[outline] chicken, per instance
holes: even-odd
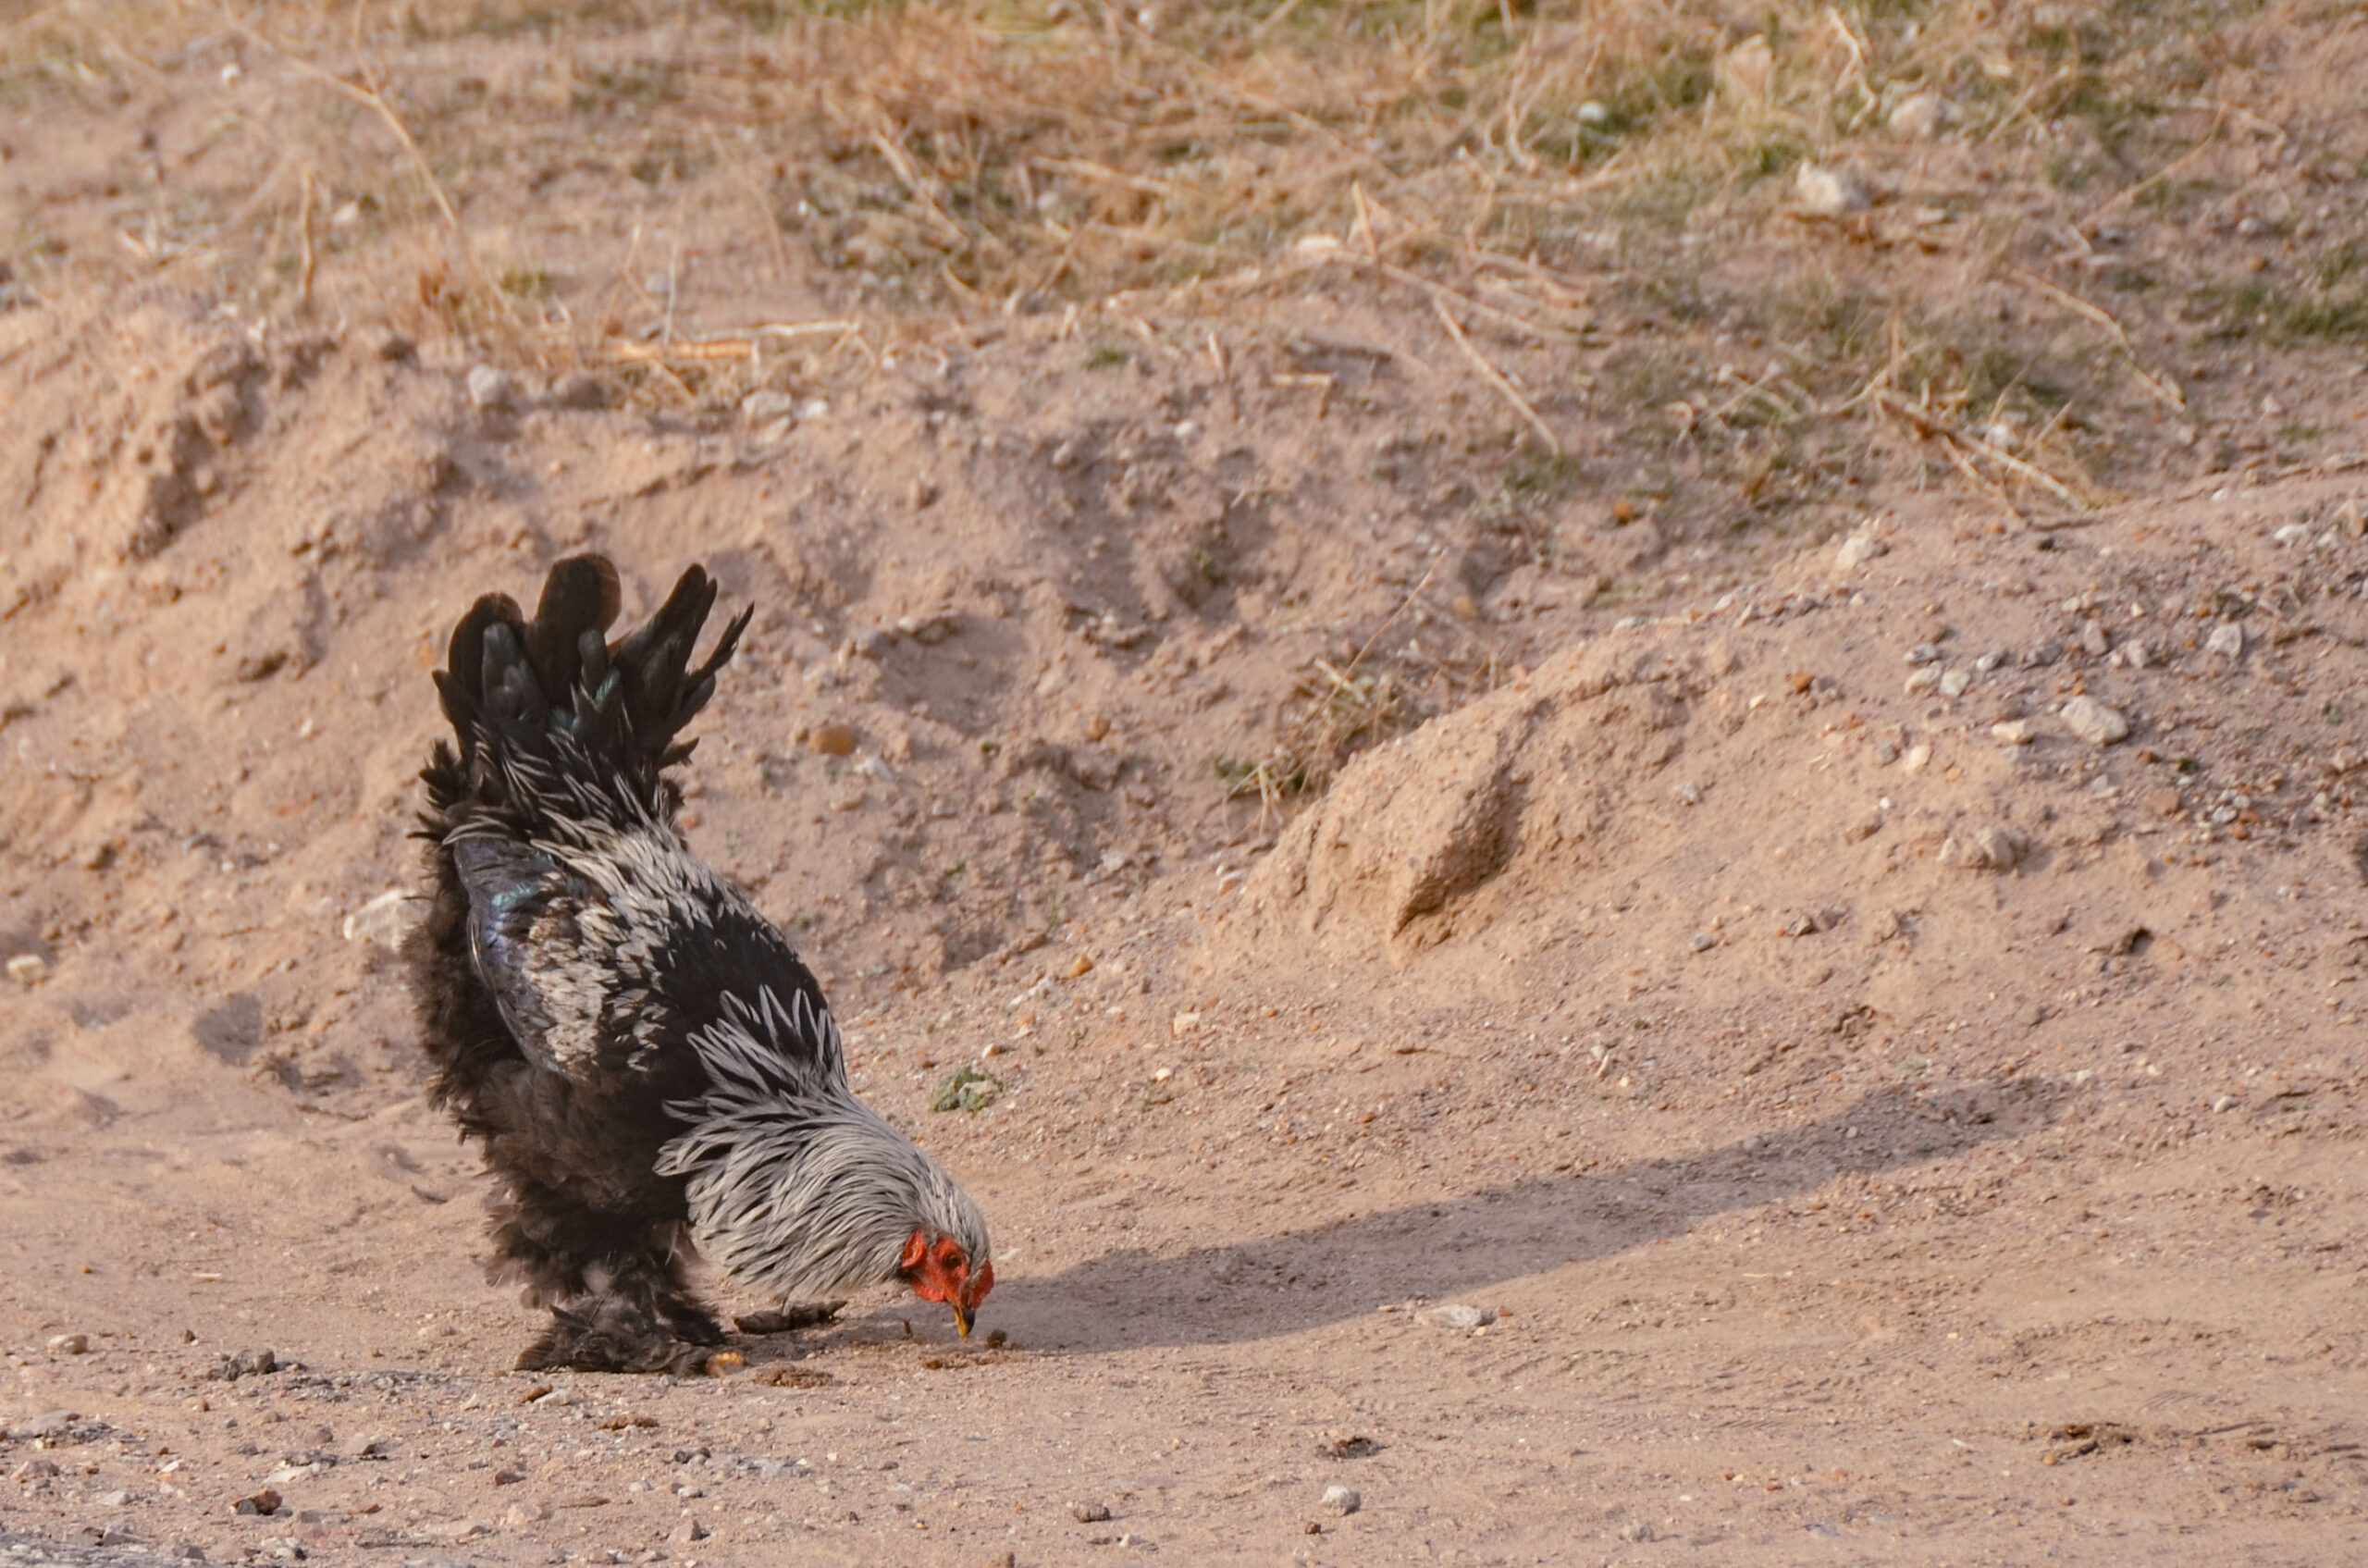
[[[940,1165],[852,1094],[839,1031],[816,981],[783,935],[691,850],[676,822],[681,793],[670,773],[694,748],[677,735],[708,701],[749,619],[743,610],[696,669],[690,659],[718,589],[695,565],[648,623],[613,645],[605,636],[619,610],[618,574],[605,558],[579,555],[553,566],[531,622],[502,594],[481,598],[458,623],[436,682],[455,741],[438,741],[424,774],[434,894],[407,954],[434,1089],[500,1180],[489,1276],[524,1283],[528,1304],[550,1309],[550,1327],[518,1361],[522,1368],[684,1372],[703,1365],[723,1334],[684,1275],[692,1250],[752,1289],[786,1298],[901,1279],[920,1298],[947,1304],[965,1337],[993,1280],[988,1228],[979,1208]]]

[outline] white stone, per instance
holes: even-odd
[[[2079,696],[2065,704],[2059,714],[2067,727],[2077,737],[2100,747],[2113,745],[2126,738],[2130,732],[2129,721],[2118,711],[2087,696]]]
[[[491,365],[478,364],[470,369],[466,377],[466,390],[471,403],[479,409],[493,410],[508,407],[515,395],[514,384],[508,375]]]
[[[1342,1515],[1353,1514],[1362,1508],[1362,1496],[1356,1489],[1341,1485],[1335,1484],[1326,1487],[1321,1504],[1328,1511]]]
[[[38,955],[27,953],[14,956],[6,959],[6,971],[9,980],[27,988],[37,986],[45,981],[49,973],[49,965]]]
[[[2234,622],[2221,623],[2209,636],[2205,644],[2207,651],[2231,659],[2238,658],[2243,652],[2246,639],[2242,627]]]
[[[1992,724],[1991,732],[1992,737],[2005,745],[2019,747],[2030,745],[2035,735],[2032,727],[2027,720],[2010,720]]]
[[[1798,169],[1794,181],[1795,196],[1804,210],[1820,216],[1838,216],[1863,209],[1869,204],[1869,195],[1864,183],[1852,174],[1805,162]]]
[[[1944,840],[1937,856],[1941,864],[1967,870],[2001,871],[2012,869],[2023,858],[2027,846],[2019,835],[2003,827],[1984,826],[1951,834]]]
[[[797,408],[797,400],[789,394],[771,389],[761,389],[751,393],[742,400],[740,406],[743,416],[750,425],[766,425],[774,421],[795,417]]]
[[[1845,573],[1855,571],[1888,552],[1888,546],[1879,537],[1869,533],[1854,533],[1843,541],[1836,552],[1835,568],[1837,572]]]
[[[1920,140],[1934,139],[1956,118],[1955,106],[1938,93],[1924,92],[1913,94],[1894,106],[1888,118],[1889,128],[1898,134]]]
[[[1953,698],[1961,697],[1971,684],[1971,673],[1963,670],[1951,670],[1940,676],[1939,688],[1942,696]]]

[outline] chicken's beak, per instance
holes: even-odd
[[[973,1321],[972,1313],[957,1297],[950,1302],[959,1335],[966,1339],[970,1336]]]

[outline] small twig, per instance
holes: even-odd
[[[315,178],[308,169],[302,177],[300,219],[300,310],[309,310],[312,304],[315,266],[314,227],[315,205]]]
[[[1980,472],[1969,458],[1962,451],[1956,442],[1944,437],[1942,441],[1942,449],[1952,463],[1969,482],[1998,503],[2019,525],[2028,526],[2028,521],[2003,488]]]
[[[2116,319],[2102,308],[2075,295],[2044,278],[2018,267],[2008,265],[2004,269],[2008,276],[2042,295],[2066,309],[2093,323],[2108,333],[2124,351],[2129,351],[2131,346],[2126,333]]]
[[[968,249],[972,238],[943,208],[921,174],[900,143],[893,140],[881,129],[875,127],[870,131],[870,139],[899,180],[930,218],[933,220],[956,245]]]
[[[643,364],[662,364],[667,361],[714,362],[753,361],[758,356],[753,340],[738,339],[661,343],[654,345],[618,340],[610,345],[610,359],[622,363]]]
[[[1263,41],[1269,32],[1290,16],[1302,0],[1285,0],[1282,4],[1253,28],[1249,36],[1249,42],[1255,43]]]
[[[1372,265],[1381,265],[1377,228],[1374,222],[1372,209],[1361,180],[1352,182],[1351,191],[1358,216],[1356,229],[1363,235],[1366,263]]]
[[[2284,128],[2242,105],[2221,100],[2190,98],[2171,100],[2169,106],[2186,108],[2212,110],[2224,118],[2233,117],[2259,133],[2268,136],[2281,147],[2290,139]]]
[[[2149,392],[2176,412],[2186,413],[2188,405],[2183,392],[2175,385],[2155,377],[2137,361],[2135,347],[2117,320],[2102,308],[2038,276],[2009,265],[2004,270],[2013,278],[2104,330],[2113,340],[2124,364]]]
[[[1486,359],[1469,340],[1461,326],[1457,324],[1443,300],[1434,295],[1431,302],[1451,340],[1484,380],[1521,414],[1557,459],[1564,456],[1564,449],[1551,428],[1505,376]]]
[[[660,336],[660,343],[672,343],[680,285],[679,267],[682,247],[679,220],[672,238],[666,274],[666,295]]]
[[[2227,120],[2223,105],[2223,112],[2213,123],[2202,140],[2155,173],[2116,193],[2090,211],[2082,226],[2093,226],[2109,214],[2133,202],[2163,183],[2174,178],[2215,144]]]
[[[1407,593],[1393,611],[1368,637],[1348,662],[1346,671],[1352,673],[1390,626],[1426,589],[1438,569],[1438,562],[1435,559],[1422,578]]]
[[[1170,199],[1183,192],[1175,183],[1127,173],[1089,160],[1067,158],[1038,158],[1027,160],[1035,168],[1070,175],[1102,183],[1116,185],[1140,192]]]
[[[1878,405],[1907,421],[1919,434],[1940,438],[1953,452],[1985,457],[2051,493],[2078,512],[2091,510],[2066,485],[2044,470],[1961,429],[1925,408],[1917,406],[1888,389],[1877,389],[1873,395]]]

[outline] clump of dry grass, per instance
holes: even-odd
[[[1323,793],[1344,764],[1359,751],[1415,726],[1430,713],[1407,684],[1387,670],[1359,669],[1355,661],[1345,670],[1324,659],[1314,660],[1294,686],[1276,743],[1264,756],[1253,759],[1223,758],[1215,766],[1231,798],[1257,797],[1264,809],[1280,809],[1291,796]]]

